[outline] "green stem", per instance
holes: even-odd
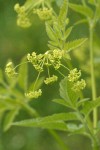
[[[95,78],[94,71],[95,73],[94,68],[94,59],[93,55],[94,57],[93,46],[93,37],[94,27],[90,21],[90,56],[91,70],[91,78],[92,92],[92,99],[95,100],[96,100],[96,89]],[[93,113],[93,127],[96,128],[97,126],[97,108],[94,108]]]
[[[92,146],[93,150],[100,150],[100,144],[98,139],[93,132],[93,128],[92,130],[89,125],[80,112],[77,108],[75,110],[77,113],[79,117],[81,122],[84,126],[86,131],[86,134],[85,135],[90,138],[92,142]]]
[[[99,141],[95,140],[94,139],[92,147],[93,149],[94,150],[100,150],[100,146]]]

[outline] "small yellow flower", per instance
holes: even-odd
[[[86,87],[86,83],[85,80],[81,79],[82,80],[78,81],[75,83],[74,84],[72,88],[75,92],[82,90]]]
[[[7,63],[5,70],[5,72],[9,78],[11,78],[15,77],[17,73],[16,73],[12,62],[8,62],[10,63]]]
[[[54,75],[53,76],[45,79],[44,82],[45,84],[49,84],[57,81],[58,79],[58,77]]]
[[[14,9],[18,14],[17,25],[24,28],[30,27],[31,25],[30,19],[28,17],[28,13],[26,12],[28,12],[26,7],[25,6],[21,6],[17,3],[16,5],[15,3]]]
[[[81,76],[81,71],[80,70],[78,71],[76,67],[75,69],[71,70],[68,76],[68,80],[71,82],[74,82],[78,80]]]
[[[34,8],[33,13],[36,13],[39,17],[40,19],[46,21],[44,20],[48,20],[52,18],[52,9],[46,8],[42,8],[44,9],[35,9]]]
[[[42,94],[42,90],[40,89],[37,91],[31,91],[27,93],[25,93],[25,96],[30,99],[33,98],[37,98],[41,96]]]

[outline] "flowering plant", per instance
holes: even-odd
[[[56,130],[66,131],[72,135],[75,134],[80,134],[88,137],[91,141],[93,150],[99,150],[100,146],[98,138],[99,126],[97,107],[100,107],[100,97],[96,96],[95,78],[94,74],[93,51],[93,32],[96,25],[100,17],[100,0],[88,0],[88,2],[82,0],[82,4],[80,5],[69,3],[68,0],[63,0],[63,1],[58,14],[54,9],[52,5],[53,1],[47,0],[27,0],[23,6],[16,4],[14,8],[18,15],[17,20],[17,25],[21,27],[26,28],[31,27],[32,23],[31,19],[32,15],[38,15],[39,19],[44,22],[46,31],[49,39],[48,44],[48,50],[44,53],[37,54],[34,50],[31,55],[29,52],[18,66],[14,66],[12,61],[8,62],[5,69],[7,80],[9,80],[13,83],[9,86],[2,80],[1,83],[4,87],[9,89],[9,93],[5,98],[3,94],[1,96],[4,100],[3,104],[4,106],[4,111],[9,110],[9,113],[5,119],[4,130],[8,130],[11,125],[23,126],[28,127],[38,127],[50,130],[49,131],[53,136],[56,128]],[[86,86],[86,82],[84,78],[80,79],[82,75],[82,71],[75,68],[71,68],[67,62],[71,62],[71,51],[81,46],[85,41],[86,43],[87,38],[76,39],[72,41],[68,41],[68,38],[71,33],[73,26],[69,26],[68,9],[69,8],[85,16],[85,19],[79,21],[74,25],[76,25],[85,21],[89,24],[89,30],[90,34],[89,39],[91,70],[92,101],[90,98],[83,98],[82,93]],[[40,87],[43,83],[48,85],[58,81],[59,79],[56,73],[57,72],[61,75],[62,79],[59,84],[60,86],[59,91],[60,95],[60,99],[54,99],[53,102],[57,103],[71,109],[70,112],[65,112],[59,113],[44,117],[40,117],[37,111],[30,106],[28,103],[34,99],[38,99],[42,95],[43,91]],[[28,88],[27,83],[27,63],[31,64],[38,73],[33,85],[29,86],[32,88]],[[25,120],[13,122],[20,109],[25,108],[32,116],[37,118]],[[58,141],[62,149],[63,150],[68,149],[63,143]],[[22,94],[16,87],[17,83],[23,90]],[[40,76],[47,70],[47,75],[45,78]],[[93,121],[91,118],[90,112],[93,112]],[[61,72],[62,67],[66,73]],[[54,73],[52,75],[52,69],[54,69]],[[6,108],[6,103],[9,104]],[[57,135],[59,140],[61,138]],[[13,103],[13,98],[15,100]],[[93,10],[91,7],[92,4]],[[19,93],[19,96],[16,94]]]

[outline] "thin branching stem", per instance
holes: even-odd
[[[93,37],[94,27],[90,22],[90,56],[91,70],[91,79],[92,93],[92,99],[95,100],[96,100],[96,86],[95,79],[95,75],[94,72],[95,74],[94,65],[94,57],[93,44]],[[97,108],[94,108],[93,113],[93,124],[94,130],[97,126]]]

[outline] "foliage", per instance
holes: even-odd
[[[5,132],[12,126],[36,127],[46,129],[55,137],[57,137],[60,147],[61,145],[62,150],[66,149],[62,142],[59,142],[60,137],[56,134],[54,130],[60,130],[66,132],[70,135],[77,134],[83,135],[87,137],[91,140],[93,150],[99,150],[100,146],[98,138],[99,128],[98,112],[97,111],[100,104],[100,97],[96,97],[96,87],[94,71],[94,54],[93,50],[94,34],[95,28],[100,18],[100,0],[87,0],[89,1],[82,0],[82,4],[75,4],[71,3],[67,0],[63,0],[63,1],[59,9],[59,13],[55,11],[55,10],[52,4],[56,1],[42,0],[35,1],[27,0],[23,6],[17,3],[14,8],[18,15],[17,21],[17,25],[23,28],[29,28],[32,24],[32,15],[38,15],[38,17],[44,24],[45,28],[48,38],[48,50],[43,53],[38,54],[37,52],[33,51],[31,54],[29,53],[24,57],[19,65],[15,66],[11,60],[6,64],[5,71],[5,76],[1,69],[0,72],[0,108],[1,116],[3,116],[3,128]],[[59,83],[59,93],[60,97],[52,100],[52,101],[61,105],[70,111],[68,112],[63,112],[41,117],[38,113],[34,108],[30,106],[29,102],[34,100],[41,96],[44,91],[40,87],[43,83],[47,85],[51,84],[51,87],[54,82],[60,81],[59,80],[58,72],[61,75],[62,79]],[[91,67],[90,71],[91,75],[92,97],[90,98],[84,98],[83,91],[86,86],[86,81],[82,78],[82,72],[76,68],[71,68],[72,63],[71,58],[72,58],[71,53],[77,48],[83,45],[88,39],[89,41],[90,59]],[[73,25],[70,25],[68,15],[69,8],[78,13],[84,16],[84,20],[88,23],[89,37],[83,37],[76,39],[69,40],[74,27]],[[28,63],[31,64],[38,74],[34,82],[29,85],[28,67]],[[21,109],[25,109],[30,115],[33,119],[29,119],[20,121],[14,121],[16,117]],[[82,18],[81,20],[75,23],[75,27],[79,24],[84,22]],[[93,119],[91,119],[91,111],[93,114]],[[54,71],[52,74],[52,68]]]

